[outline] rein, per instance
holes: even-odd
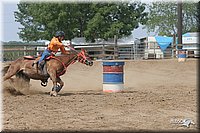
[[[80,53],[72,47],[68,45],[65,45],[72,50],[77,53]]]
[[[50,56],[49,59],[53,58],[54,59],[58,61],[62,64],[64,68],[63,71],[56,75],[58,77],[66,72],[67,67],[72,64],[76,62],[74,59],[78,57],[79,62],[83,63],[85,59],[86,60],[87,59],[85,55],[81,52],[79,52],[72,47],[68,45],[66,46],[68,47],[72,50],[77,53],[75,57],[71,59],[72,60],[68,62],[70,63],[65,64],[59,59],[54,56]],[[84,58],[79,60],[80,57]]]
[[[70,62],[66,64],[59,59],[54,56],[50,56],[49,59],[54,59],[58,61],[62,64],[64,68],[61,72],[56,75],[58,78],[61,74],[62,76],[66,71],[68,66],[76,62],[74,59],[77,58],[77,55],[69,61]]]
[[[79,59],[80,55],[83,59],[82,59],[79,61],[83,63],[83,61],[87,59],[85,55],[83,54],[81,53],[83,52],[79,52],[69,45],[66,45],[66,46],[75,52],[78,53],[77,55]]]

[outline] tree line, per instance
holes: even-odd
[[[69,40],[73,39],[75,37],[85,37],[87,41],[93,42],[99,38],[106,40],[112,38],[116,35],[119,38],[126,37],[130,35],[134,29],[138,28],[140,24],[145,26],[148,30],[148,32],[155,32],[161,35],[169,35],[176,34],[177,30],[177,3],[173,2],[161,3],[163,2],[154,2],[150,4],[147,4],[136,1],[132,2],[119,2],[112,3],[88,3],[75,3],[77,2],[70,3],[66,3],[62,2],[58,3],[54,2],[50,3],[40,2],[35,3],[25,2],[21,2],[17,5],[18,7],[18,11],[14,12],[15,20],[21,24],[24,28],[20,28],[19,37],[24,41],[50,40],[57,30],[63,30],[66,34],[65,38]],[[198,3],[192,2],[194,3],[183,3],[183,32],[198,31],[197,26],[199,21],[198,16]]]

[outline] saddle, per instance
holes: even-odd
[[[39,67],[39,62],[38,62],[40,58],[39,59],[40,55],[39,57],[30,56],[26,56],[23,58],[30,60],[35,60],[32,65],[32,67],[35,67],[35,69],[40,70],[41,74],[45,76],[49,76],[47,72],[47,68],[46,63],[47,60],[50,60],[50,58],[48,59],[46,59],[42,61],[40,66]]]
[[[44,63],[40,69],[43,75],[45,76],[49,76],[49,74],[47,72],[47,66],[45,61]]]
[[[22,58],[30,60],[34,60],[38,57],[32,56],[25,56]]]
[[[48,76],[49,76],[47,72],[47,68],[46,61],[51,60],[49,59],[53,58],[54,55],[52,55],[50,56],[43,60],[44,61],[40,63],[42,63],[42,65],[40,69],[43,75]],[[38,66],[38,61],[37,64]]]
[[[41,56],[42,55],[36,56],[24,56],[24,59],[33,60],[34,60],[33,64],[32,65],[33,68],[35,65],[36,63],[36,67],[35,68],[38,70],[39,69],[42,75],[47,76],[49,76],[48,72],[47,74],[47,70],[46,61],[47,61],[53,58],[54,58],[55,55],[53,54],[51,55],[45,59],[41,62],[41,66],[39,66],[38,62]]]

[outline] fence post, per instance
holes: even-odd
[[[114,59],[118,59],[118,51],[117,40],[117,36],[115,34],[114,39],[114,44],[115,42],[114,51]]]
[[[134,44],[131,44],[131,60],[135,58],[134,56],[135,56],[135,51],[133,47],[134,47]],[[133,53],[134,52],[134,53]],[[134,54],[134,55],[133,55]]]
[[[134,50],[134,61],[136,58],[136,43],[132,45],[135,45],[133,46]]]
[[[27,48],[28,47],[24,46],[24,56],[26,56],[26,52]]]
[[[155,48],[155,41],[154,43],[154,59],[156,59],[156,55]]]
[[[36,50],[34,52],[36,56],[38,56],[37,51],[37,45],[34,50]]]
[[[103,54],[102,59],[105,59],[105,46],[106,45],[102,44],[102,56]]]
[[[172,58],[175,58],[176,56],[176,36],[177,35],[173,34],[173,38],[172,47]]]

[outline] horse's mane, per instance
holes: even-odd
[[[70,56],[74,55],[73,56],[78,54],[75,52],[71,52],[68,54],[62,54],[62,53],[58,55],[55,56],[57,57]]]

